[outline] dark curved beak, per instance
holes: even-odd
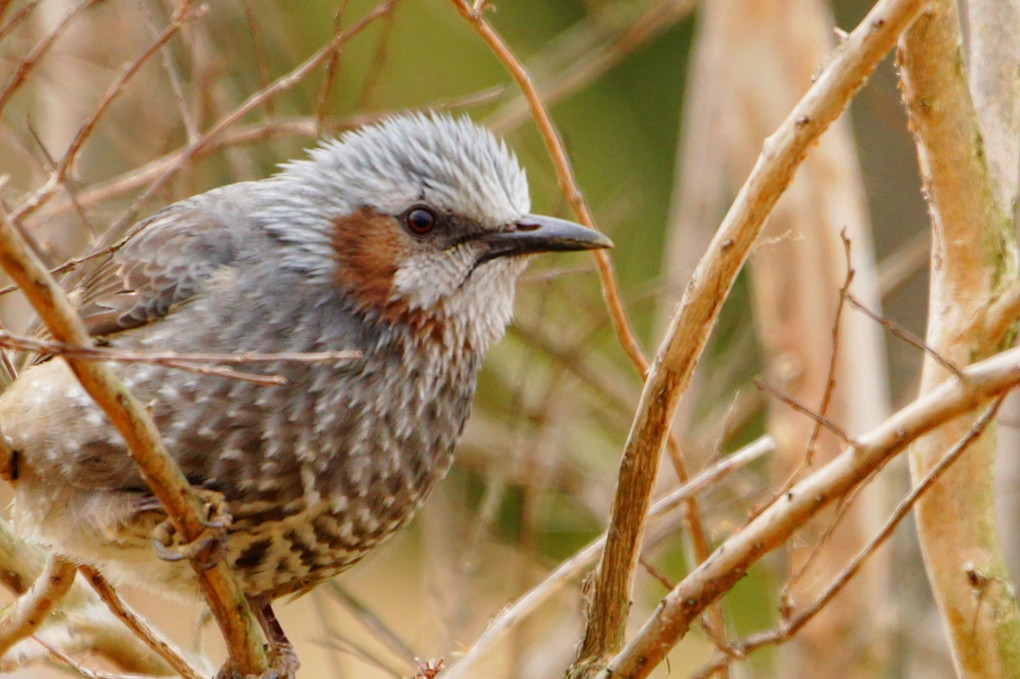
[[[497,257],[559,251],[572,251],[614,247],[612,241],[598,232],[576,223],[552,217],[537,215],[526,215],[517,221],[513,230],[489,233],[479,236],[478,240],[488,245],[488,249],[479,262],[490,260]]]

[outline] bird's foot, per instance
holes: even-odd
[[[243,675],[233,668],[229,661],[217,674],[215,679],[295,679],[300,662],[292,645],[288,642],[284,643],[270,644],[268,648],[269,669],[265,673]]]
[[[201,522],[205,529],[197,538],[190,542],[184,542],[174,526],[169,520],[164,520],[153,531],[154,548],[158,557],[166,561],[174,562],[184,560],[196,561],[205,569],[211,568],[223,558],[226,550],[226,530],[230,525],[232,520],[224,495],[216,491],[198,488],[194,491],[203,501],[207,517]]]

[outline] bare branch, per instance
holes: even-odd
[[[126,390],[107,365],[101,362],[67,359],[68,364],[86,390],[107,415],[126,441],[130,455],[137,464],[147,484],[160,501],[177,531],[189,542],[199,537],[205,529],[200,501],[161,441],[158,430],[145,408]],[[0,209],[0,264],[20,287],[54,337],[67,344],[83,346],[90,343],[89,337],[70,302],[39,260],[30,251],[4,212]],[[216,618],[228,646],[233,666],[243,674],[259,674],[267,669],[267,659],[244,596],[225,562],[211,564],[194,561],[194,566],[199,585]]]
[[[650,374],[625,448],[610,526],[610,538],[597,572],[588,628],[572,676],[580,677],[601,667],[622,642],[626,614],[629,609],[633,575],[652,484],[657,474],[660,452],[681,395],[686,388],[726,296],[762,228],[765,219],[817,138],[838,116],[924,5],[923,0],[881,0],[847,39],[831,62],[772,137],[765,141],[765,149],[721,225],[695,273],[656,357],[655,368]]]
[[[599,551],[605,544],[606,535],[604,534],[565,560],[541,582],[500,612],[489,624],[487,628],[460,660],[445,672],[442,679],[461,679],[472,675],[469,668],[476,662],[510,629],[535,610],[564,583],[579,576],[582,570],[598,557]],[[767,437],[763,437],[724,458],[714,465],[697,474],[688,482],[654,503],[650,510],[650,517],[660,517],[675,509],[689,498],[698,494],[730,473],[775,450],[774,442]]]
[[[728,649],[728,653],[719,654],[705,667],[700,670],[692,679],[701,679],[710,675],[713,670],[764,646],[782,643],[791,638],[837,595],[860,570],[864,563],[892,534],[899,524],[911,510],[920,496],[929,489],[970,446],[994,419],[1004,399],[1001,395],[984,413],[961,440],[940,460],[897,506],[880,531],[854,557],[845,568],[813,602],[801,610],[778,629],[753,635],[734,644]]]
[[[165,637],[149,626],[147,622],[131,609],[100,573],[90,566],[80,566],[79,569],[97,594],[108,606],[110,611],[115,615],[140,639],[154,652],[162,658],[184,679],[202,679],[202,674],[185,659],[182,652],[174,647]]]
[[[0,656],[16,643],[34,633],[42,624],[48,614],[71,587],[74,581],[76,565],[59,557],[51,556],[41,574],[33,585],[24,595],[20,596],[0,621]]]
[[[665,597],[654,614],[620,653],[601,669],[600,679],[623,676],[635,679],[645,677],[665,656],[706,606],[727,591],[760,558],[786,541],[799,527],[831,502],[841,497],[920,436],[957,416],[973,409],[988,399],[1002,394],[1020,384],[1020,349],[1011,349],[964,369],[965,380],[949,380],[896,413],[878,427],[857,438],[857,445],[848,447],[836,458],[799,482],[786,494],[716,549],[711,558],[690,574]]]

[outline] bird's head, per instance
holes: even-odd
[[[269,222],[279,239],[289,244],[293,264],[334,284],[362,308],[389,320],[425,317],[487,325],[485,336],[500,334],[510,316],[515,280],[532,253],[611,247],[611,241],[596,232],[568,221],[531,214],[526,176],[513,155],[493,134],[468,120],[442,115],[403,115],[352,131],[311,151],[309,159],[290,163],[276,179],[283,195],[272,207]]]

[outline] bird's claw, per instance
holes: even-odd
[[[196,489],[196,493],[203,499],[207,517],[200,522],[206,529],[195,539],[186,543],[182,541],[173,524],[168,519],[162,522],[153,530],[153,547],[159,559],[171,562],[190,560],[196,563],[204,570],[210,569],[222,559],[226,551],[226,529],[231,525],[231,519],[223,493],[205,489]]]

